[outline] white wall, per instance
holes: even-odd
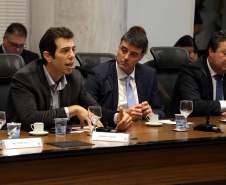
[[[128,3],[127,25],[127,29],[135,25],[141,26],[145,29],[149,42],[149,47],[160,46],[173,46],[180,37],[187,34],[193,36],[194,12],[195,0],[136,0],[129,0]],[[147,59],[152,59],[152,57],[149,50],[147,54]]]
[[[75,34],[76,52],[108,52],[116,54],[121,37],[131,26],[138,25],[142,26],[146,30],[149,41],[149,48],[155,46],[171,46],[182,36],[186,34],[193,35],[193,25],[195,0],[47,0],[30,0],[30,28],[29,32],[30,36],[30,50],[34,51],[39,53],[38,45],[41,37],[48,28],[52,26],[65,26],[70,28]],[[153,59],[149,51],[146,58]]]

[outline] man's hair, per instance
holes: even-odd
[[[129,42],[129,43],[134,45],[139,48],[142,49],[142,54],[145,53],[148,47],[148,40],[145,34],[139,31],[135,30],[131,30],[127,32],[122,36],[121,41],[121,42],[124,41]]]
[[[128,31],[135,30],[139,31],[145,34],[146,36],[146,32],[143,27],[139,26],[135,26],[131,27]]]
[[[9,36],[13,34],[23,37],[27,38],[27,30],[25,26],[20,23],[14,23],[10,24],[7,28],[5,32],[6,35]]]
[[[48,29],[41,39],[39,45],[39,47],[42,58],[43,63],[46,65],[47,62],[43,56],[43,52],[46,51],[48,51],[53,58],[55,58],[55,52],[57,47],[55,41],[58,38],[70,39],[74,37],[74,36],[73,32],[69,29],[65,27],[52,27]]]
[[[175,43],[174,47],[179,47],[177,46],[184,47],[195,47],[195,45],[193,39],[190,35],[186,35],[182,37]]]
[[[220,30],[222,31],[218,31],[213,34],[208,43],[207,50],[208,52],[210,47],[211,49],[212,47],[213,52],[217,52],[216,51],[218,48],[220,44],[220,42],[222,42],[226,41],[226,30]]]

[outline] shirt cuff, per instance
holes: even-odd
[[[117,121],[117,117],[118,113],[115,113],[114,118],[114,123],[116,126],[118,122]]]
[[[221,112],[226,112],[226,101],[222,100],[220,102],[219,100],[221,107]]]
[[[67,115],[68,120],[70,120],[69,114],[69,110],[68,107],[64,107],[66,115]]]

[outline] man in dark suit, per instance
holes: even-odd
[[[93,68],[94,71],[103,75],[104,79],[102,79],[101,75],[96,74],[94,75],[89,75],[86,81],[85,86],[89,92],[99,104],[112,110],[118,110],[118,108],[122,106],[124,108],[125,112],[129,113],[133,120],[138,120],[142,118],[146,118],[147,115],[152,114],[158,114],[160,118],[164,118],[165,115],[163,111],[164,107],[159,94],[156,78],[156,75],[153,69],[144,65],[138,63],[142,58],[145,54],[148,45],[148,41],[146,35],[141,32],[136,30],[132,30],[123,35],[121,42],[119,46],[117,56],[117,61],[113,60],[99,65]],[[130,100],[129,94],[129,90],[126,84],[126,80],[129,76],[130,80],[130,83],[133,90],[133,96],[135,100],[133,105],[131,103],[133,100]]]
[[[171,104],[171,109],[170,117],[174,117],[174,114],[179,113],[180,100],[193,100],[193,111],[191,116],[204,116],[206,115],[208,99],[209,99],[209,110],[211,115],[226,115],[226,102],[224,101],[226,98],[226,75],[225,77],[226,69],[226,30],[218,31],[219,32],[214,33],[208,44],[208,56],[200,57],[197,61],[190,64],[202,69],[200,70],[189,68],[184,68],[180,73],[177,80],[174,91]],[[216,89],[218,88],[217,81],[217,76],[222,76],[223,74],[223,79],[221,78],[218,83],[222,83],[222,79],[223,81],[223,87],[219,88],[219,91]],[[220,98],[217,97],[218,91],[220,94]]]
[[[40,52],[42,56],[42,60],[33,61],[25,66],[14,75],[11,82],[7,106],[7,122],[22,122],[22,128],[26,130],[31,130],[30,125],[36,122],[44,122],[45,129],[48,129],[54,126],[53,118],[66,118],[70,119],[69,123],[74,123],[76,115],[80,121],[82,128],[86,119],[91,129],[91,123],[88,117],[88,112],[86,109],[91,105],[98,105],[88,92],[85,90],[81,73],[75,69],[73,66],[75,59],[75,45],[73,39],[73,33],[68,28],[62,27],[53,27],[48,29],[42,38],[39,44]],[[115,126],[117,130],[126,130],[132,126],[132,119],[128,114],[124,113],[122,107],[119,113],[115,115],[116,112],[110,111],[108,118],[109,126]],[[103,126],[100,121],[97,126]]]
[[[40,58],[38,54],[24,49],[27,36],[27,31],[25,27],[22,24],[18,23],[12,23],[12,24],[8,26],[5,33],[3,37],[3,43],[0,48],[0,53],[12,53],[21,55],[23,57],[25,64],[27,64],[32,61]]]

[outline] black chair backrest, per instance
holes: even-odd
[[[113,54],[109,53],[88,53],[82,52],[84,53],[76,53],[75,56],[78,61],[80,65],[80,67],[87,69],[91,69],[96,66],[107,61],[111,60],[115,60],[116,58],[117,57]]]
[[[190,56],[187,50],[181,47],[152,47],[150,50],[154,58],[155,65],[156,69],[156,73],[158,82],[159,90],[163,100],[165,107],[165,111],[167,117],[168,113],[169,107],[173,93],[175,84],[180,70],[181,69],[183,64],[188,64]]]
[[[22,68],[24,65],[24,61],[22,57],[20,55],[7,53],[8,54],[0,54],[0,93],[0,111],[6,111],[7,100],[9,89],[11,79],[15,72]]]

